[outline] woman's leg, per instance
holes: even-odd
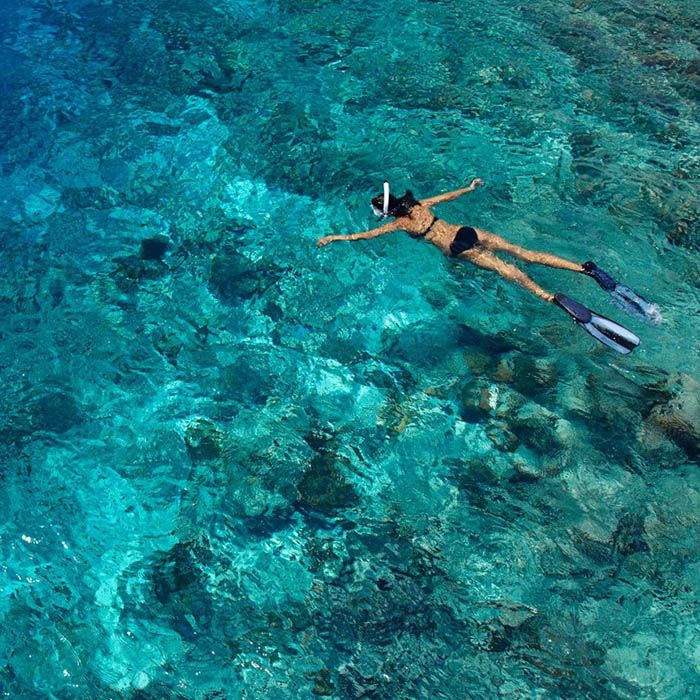
[[[503,251],[527,262],[541,264],[546,266],[578,272],[584,273],[582,265],[567,260],[547,253],[529,250],[511,243],[505,239],[497,235],[481,229],[476,229],[479,239],[480,244],[485,248],[489,250]]]
[[[509,281],[515,282],[534,294],[546,301],[550,302],[554,300],[554,295],[546,291],[538,285],[520,269],[514,265],[503,261],[488,250],[486,250],[480,246],[478,246],[462,253],[459,257],[465,259],[482,268],[494,271]]]

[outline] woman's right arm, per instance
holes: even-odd
[[[317,239],[317,246],[322,247],[332,242],[339,241],[350,241],[374,238],[399,229],[396,221],[392,221],[374,229],[346,235],[330,235]]]

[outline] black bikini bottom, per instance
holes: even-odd
[[[450,250],[451,256],[457,257],[463,252],[475,247],[479,242],[478,236],[476,230],[472,227],[466,226],[460,228],[457,232],[454,239],[450,245]]]

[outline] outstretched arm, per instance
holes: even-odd
[[[462,195],[474,191],[479,185],[483,185],[483,181],[479,178],[475,178],[468,187],[445,193],[421,200],[422,204],[429,207],[442,202],[451,201],[456,199]]]
[[[374,229],[346,235],[330,235],[317,239],[317,246],[322,247],[332,242],[337,241],[348,240],[352,241],[357,240],[374,238],[399,229],[400,228],[396,221],[392,221]]]

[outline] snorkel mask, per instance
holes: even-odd
[[[382,219],[389,216],[388,210],[389,204],[389,197],[390,193],[389,184],[386,180],[383,186],[383,206],[382,210],[378,209],[376,206],[372,205],[373,212],[378,219]]]

